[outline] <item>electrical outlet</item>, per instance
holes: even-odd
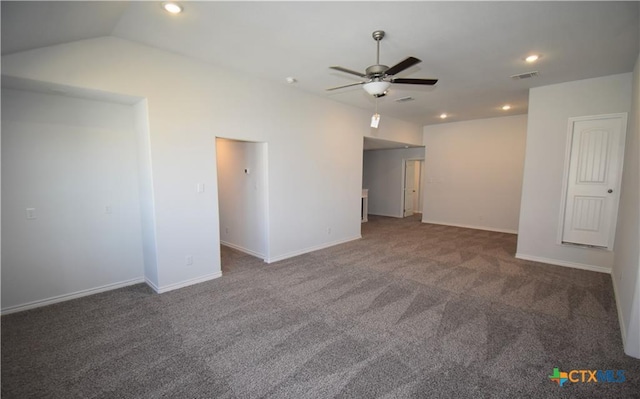
[[[225,231],[224,229],[226,235],[230,234],[229,233],[229,228],[227,227],[225,227]]]
[[[189,255],[187,256],[186,257],[186,264],[187,266],[192,265],[193,265],[193,256]]]
[[[327,230],[327,234],[330,235],[331,235],[332,231],[331,227],[328,227]]]
[[[26,219],[32,220],[30,219],[36,219],[36,217],[35,208],[26,208]]]

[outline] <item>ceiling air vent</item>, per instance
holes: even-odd
[[[531,71],[533,72],[528,72],[511,76],[511,78],[517,80],[526,79],[539,76],[538,71]]]
[[[399,98],[395,100],[395,101],[400,103],[405,102],[416,100],[414,98],[410,96],[406,96],[406,97]]]

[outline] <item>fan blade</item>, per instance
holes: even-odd
[[[421,62],[422,61],[414,57],[408,57],[408,58],[393,66],[386,70],[385,73],[387,75],[394,75],[417,64]]]
[[[347,73],[359,76],[360,77],[366,77],[366,75],[359,72],[355,71],[345,68],[338,66],[332,66],[329,68],[336,70]]]
[[[428,85],[435,85],[438,81],[438,79],[423,79],[403,78],[396,78],[391,80],[392,83],[407,84]]]
[[[341,86],[329,88],[325,90],[327,91],[330,91],[344,88],[354,86],[361,85],[365,83],[366,82],[357,82],[359,83],[354,83]]]

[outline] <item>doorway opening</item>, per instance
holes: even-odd
[[[422,185],[424,161],[423,159],[408,159],[404,161],[403,210],[403,217],[407,217],[415,215],[420,216],[422,215],[423,204]]]
[[[216,138],[216,157],[217,163],[220,245],[226,248],[221,248],[223,273],[225,269],[224,254],[234,253],[228,248],[263,260],[268,258],[268,196],[267,143],[235,140],[222,138]]]
[[[420,221],[423,210],[423,199],[424,175],[423,171],[426,152],[425,146],[415,145],[365,137],[363,151],[363,176],[362,180],[363,198],[366,194],[368,215],[399,218],[405,217],[405,209]],[[413,175],[412,183],[407,187],[406,183],[407,169],[407,162],[415,168],[409,171],[409,177]],[[405,195],[405,191],[410,191],[411,195]]]

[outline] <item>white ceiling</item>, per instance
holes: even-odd
[[[360,71],[375,63],[376,47],[370,33],[380,28],[388,33],[381,43],[381,64],[392,65],[411,55],[424,61],[396,76],[440,79],[435,88],[393,84],[389,95],[379,100],[379,112],[423,125],[443,122],[438,116],[445,111],[450,117],[445,122],[527,113],[528,88],[631,71],[640,50],[639,2],[182,2],[185,11],[177,16],[168,15],[160,7],[161,2],[10,2],[2,1],[2,54],[100,36],[111,35],[182,54],[257,77],[284,84],[287,76],[295,77],[299,89],[336,101],[373,111],[374,100],[358,86],[328,93],[326,88],[359,81],[357,77],[328,69],[333,64]],[[539,70],[539,77],[525,80],[512,80],[510,75]],[[541,60],[533,65],[526,64],[522,58],[533,52],[542,54]],[[394,99],[410,96],[416,100],[397,104]],[[506,112],[499,108],[507,102],[513,108]]]

